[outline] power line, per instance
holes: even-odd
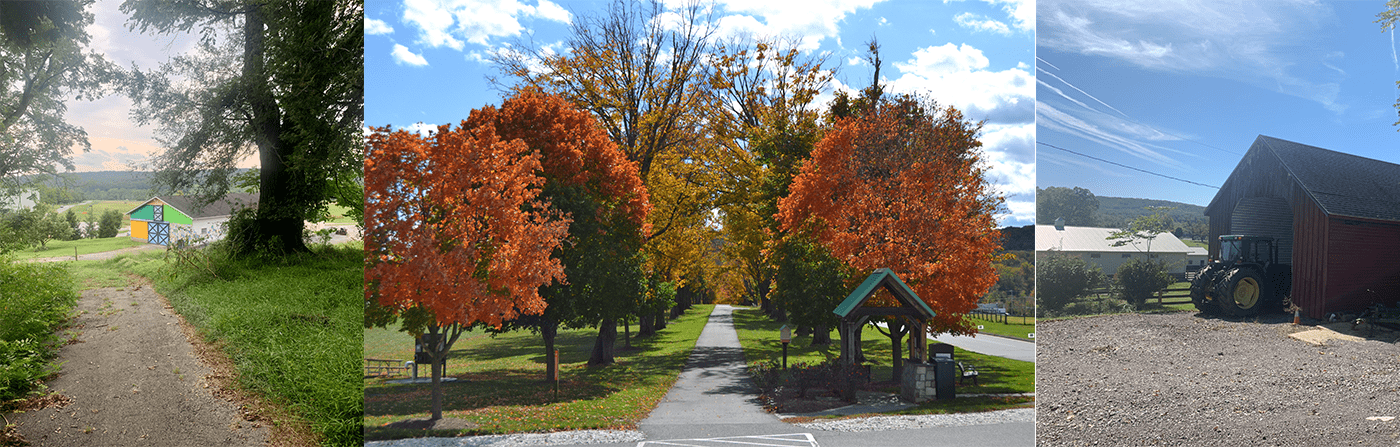
[[[1046,143],[1037,141],[1037,144],[1049,147],[1087,158],[1149,174],[1165,178],[1195,185],[1218,189],[1220,187],[1200,183],[1170,176],[1130,166],[1092,156]]]

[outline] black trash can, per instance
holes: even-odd
[[[421,366],[431,369],[431,360],[429,353],[433,346],[439,343],[443,337],[442,334],[422,334],[418,339],[415,348],[415,364]],[[444,357],[440,362],[443,366],[443,372],[445,375],[445,366],[446,360]],[[431,370],[428,370],[428,375],[431,376]]]
[[[955,363],[952,359],[944,358],[935,358],[935,377],[936,399],[942,400],[955,398],[955,382],[957,374],[957,368]]]

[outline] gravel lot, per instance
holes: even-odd
[[[1038,445],[1226,445],[1287,446],[1400,445],[1400,334],[1387,330],[1371,338],[1326,341],[1320,345],[1289,337],[1294,333],[1318,329],[1308,324],[1293,326],[1290,316],[1279,314],[1242,321],[1184,312],[1149,315],[1130,314],[1040,322],[1037,331],[1037,435]],[[1347,323],[1327,326],[1345,332]]]

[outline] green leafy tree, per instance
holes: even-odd
[[[107,210],[101,216],[98,226],[98,237],[103,238],[111,238],[116,236],[123,223],[123,215],[115,210]]]
[[[32,174],[55,174],[57,165],[73,170],[70,158],[74,147],[91,150],[85,130],[65,122],[66,100],[73,98],[92,100],[103,96],[115,66],[95,52],[83,53],[82,48],[91,40],[86,28],[93,23],[93,16],[88,10],[94,0],[74,1],[0,1],[0,185],[14,187],[26,176],[33,180]]]
[[[1079,297],[1086,295],[1089,290],[1101,281],[1102,275],[1099,269],[1080,258],[1053,251],[1037,258],[1036,291],[1038,316],[1045,317],[1050,313],[1059,311]]]
[[[97,216],[90,212],[89,211],[83,221],[83,238],[97,238],[99,228]]]
[[[53,212],[54,208],[51,204],[39,203],[30,209],[10,213],[7,220],[7,225],[11,230],[15,241],[26,247],[36,247],[40,250],[45,250],[47,241],[66,238],[68,234],[68,226],[61,216]]]
[[[1382,27],[1382,31],[1392,31],[1395,27],[1397,21],[1400,21],[1400,0],[1388,0],[1386,4],[1386,10],[1377,14],[1377,18],[1376,23],[1380,23]],[[1398,99],[1394,106],[1400,111],[1400,99]],[[1400,127],[1400,120],[1392,124]],[[1397,87],[1400,87],[1400,81],[1397,81]]]
[[[1092,192],[1084,188],[1079,187],[1069,188],[1052,186],[1042,189],[1037,187],[1036,198],[1037,204],[1036,215],[1037,224],[1046,225],[1053,224],[1057,218],[1064,218],[1066,225],[1077,226],[1096,226],[1095,214],[1099,207],[1099,202]]]
[[[66,211],[64,218],[70,230],[65,240],[76,240],[81,238],[81,233],[76,213],[71,208]]]
[[[1167,287],[1174,281],[1164,262],[1138,259],[1132,259],[1119,267],[1115,275],[1115,280],[1119,286],[1122,298],[1137,308],[1143,307],[1148,299],[1155,293]]]
[[[830,329],[837,327],[840,321],[833,312],[841,303],[852,288],[847,285],[852,273],[846,265],[837,259],[808,232],[799,231],[790,233],[776,244],[775,255],[777,270],[772,296],[775,301],[799,327],[813,328],[812,346],[830,345]]]
[[[199,30],[203,37],[198,51],[177,57],[153,71],[132,70],[125,85],[134,102],[133,116],[139,124],[158,123],[157,138],[168,149],[155,160],[158,183],[167,189],[194,192],[207,204],[228,192],[238,161],[255,152],[259,158],[259,203],[250,236],[234,248],[245,253],[264,247],[283,252],[306,251],[302,236],[304,222],[325,214],[325,207],[342,196],[335,192],[362,177],[363,155],[363,3],[355,0],[279,0],[252,2],[212,0],[127,0],[120,9],[131,16],[127,25],[133,30],[163,34]]]
[[[1169,207],[1152,206],[1146,208],[1151,214],[1139,216],[1135,218],[1124,228],[1110,234],[1107,239],[1114,241],[1113,246],[1118,247],[1131,244],[1138,249],[1147,253],[1151,253],[1151,243],[1162,234],[1171,232],[1174,226],[1174,222],[1168,213],[1175,208]]]

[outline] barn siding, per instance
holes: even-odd
[[[1210,222],[1209,257],[1215,259],[1219,257],[1219,236],[1230,234],[1244,234],[1241,229],[1232,227],[1232,217],[1243,199],[1262,198],[1274,198],[1283,199],[1291,205],[1294,182],[1277,156],[1257,139],[1233,171],[1207,208],[1205,212]]]
[[[1307,197],[1301,186],[1295,186],[1295,197],[1301,198],[1293,203],[1294,227],[1294,246],[1292,260],[1293,276],[1292,301],[1304,310],[1305,315],[1311,318],[1322,318],[1326,312],[1326,292],[1323,288],[1327,282],[1328,262],[1326,262],[1328,250],[1328,218],[1315,202]]]
[[[1389,302],[1395,300],[1395,291],[1400,289],[1400,227],[1399,223],[1344,217],[1334,217],[1329,220],[1328,255],[1328,275],[1325,312],[1357,311],[1376,301]]]
[[[1279,260],[1283,263],[1291,263],[1294,233],[1292,211],[1287,201],[1279,197],[1244,197],[1238,202],[1231,216],[1231,230],[1236,234],[1252,236],[1265,236],[1274,238],[1278,251]]]

